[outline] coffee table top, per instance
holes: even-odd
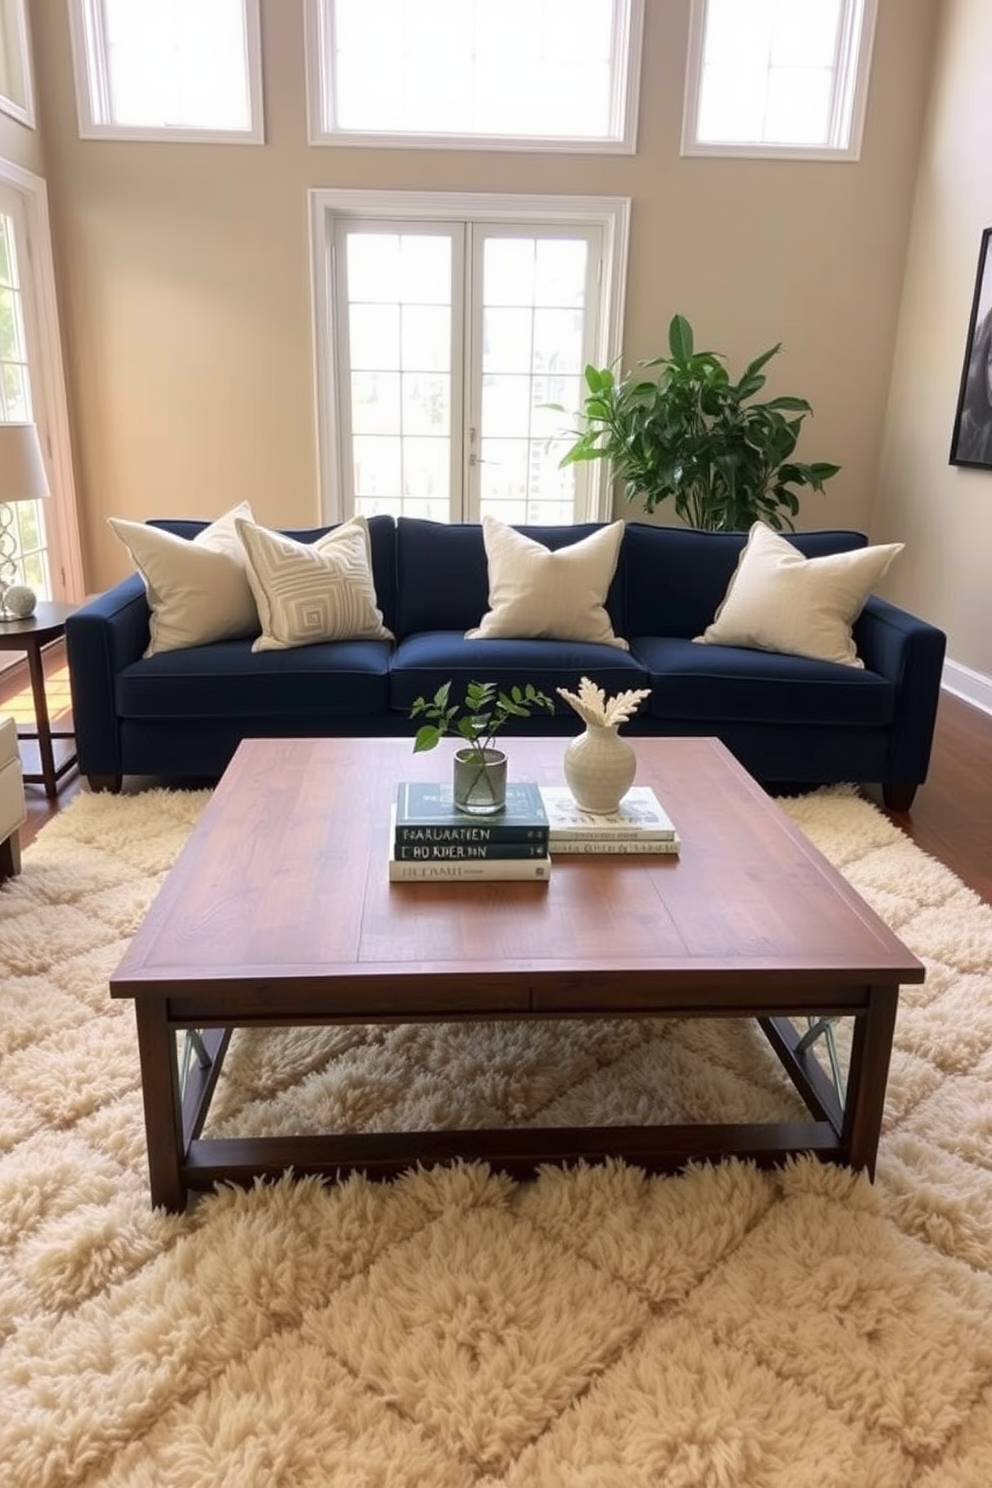
[[[721,1007],[775,1002],[774,989],[837,988],[838,1007],[851,984],[922,982],[924,968],[715,738],[637,738],[638,784],[651,785],[675,822],[682,843],[680,856],[579,855],[556,858],[550,882],[387,881],[390,806],[400,779],[438,780],[451,768],[449,748],[414,756],[409,739],[287,739],[243,742],[110,983],[114,996],[220,996],[280,985],[297,997],[332,995],[334,1010],[388,1014],[405,1010],[495,1012],[603,1009],[617,1011],[659,1007],[659,985],[680,989],[668,1008],[720,991]],[[512,777],[561,783],[563,739],[515,738],[508,742]]]

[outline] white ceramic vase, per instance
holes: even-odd
[[[636,754],[632,745],[618,734],[618,726],[588,724],[583,734],[572,740],[566,748],[563,764],[565,779],[573,798],[583,810],[600,814],[613,812],[634,781],[636,770]]]

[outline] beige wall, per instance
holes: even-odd
[[[40,176],[44,174],[42,149],[38,131],[22,124],[7,114],[0,112],[0,158]]]
[[[106,515],[216,515],[236,499],[249,498],[260,521],[307,524],[318,512],[306,191],[314,185],[628,195],[633,202],[625,345],[629,359],[664,351],[667,322],[677,309],[693,320],[698,342],[728,354],[734,368],[778,340],[784,351],[771,366],[771,390],[805,395],[814,407],[799,454],[844,466],[824,497],[808,496],[801,525],[868,525],[872,519],[885,405],[937,13],[937,0],[880,0],[873,83],[862,160],[855,164],[686,160],[678,155],[689,0],[648,0],[639,147],[633,158],[311,148],[306,143],[302,0],[262,0],[267,137],[265,147],[83,142],[77,136],[65,5],[37,6],[34,29],[41,116],[54,231],[87,586],[100,589],[127,571],[127,559],[107,531]]]
[[[992,472],[950,466],[948,459],[982,230],[992,225],[992,7],[987,0],[946,0],[940,41],[935,60],[931,109],[921,159],[884,441],[874,525],[878,537],[902,539],[908,545],[892,571],[889,591],[898,602],[909,604],[948,631],[948,657],[985,678],[977,687],[958,677],[967,695],[992,706]]]

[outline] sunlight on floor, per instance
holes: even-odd
[[[56,669],[47,672],[46,690],[50,720],[54,726],[57,722],[61,727],[71,715],[71,698],[68,667],[64,664]],[[25,678],[24,685],[16,692],[8,696],[6,689],[11,685],[6,677],[0,677],[0,710],[14,718],[19,727],[34,727],[35,719],[34,708],[30,684]]]

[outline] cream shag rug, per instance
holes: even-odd
[[[545,1173],[519,1185],[475,1165],[411,1174],[393,1183],[290,1181],[202,1198],[184,1218],[149,1209],[132,1004],[110,1002],[105,984],[204,802],[205,792],[78,798],[45,829],[0,897],[0,1480],[3,1487],[308,1488],[312,1485],[525,1488],[828,1488],[989,1488],[992,1472],[992,910],[849,790],[787,802],[789,812],[929,967],[927,983],[903,992],[877,1183],[804,1159],[773,1175],[736,1163],[655,1179],[619,1164]],[[235,1038],[216,1104],[215,1132],[354,1123],[386,1130],[416,1124],[638,1119],[683,1110],[761,1116],[791,1100],[782,1077],[745,1025],[625,1023],[297,1031]]]

